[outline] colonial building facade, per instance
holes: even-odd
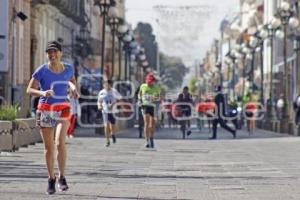
[[[78,76],[79,67],[85,65],[87,58],[93,57],[95,61],[94,65],[100,67],[102,36],[102,17],[94,4],[94,0],[0,0],[0,16],[3,20],[0,25],[0,100],[1,104],[6,103],[19,105],[18,117],[27,117],[30,113],[31,101],[29,96],[26,93],[26,88],[33,72],[37,67],[46,62],[45,51],[46,44],[50,40],[57,40],[62,43],[64,52],[63,61],[73,64]],[[125,12],[125,0],[118,0],[116,3],[120,17],[124,18]],[[106,29],[106,52],[111,52],[111,39],[109,26]],[[106,60],[107,64],[111,62],[110,56]]]

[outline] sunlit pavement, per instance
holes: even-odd
[[[145,149],[144,144],[144,139],[138,139],[137,129],[127,130],[119,134],[117,144],[113,144],[108,148],[104,147],[104,139],[98,135],[94,135],[94,129],[77,129],[77,137],[67,140],[68,146],[68,165],[66,175],[70,188],[68,192],[58,192],[51,196],[45,194],[47,184],[46,169],[44,165],[42,144],[22,148],[18,151],[13,153],[1,153],[0,162],[0,199],[26,200],[39,199],[155,199],[186,199],[209,200],[220,199],[225,200],[277,200],[300,199],[300,155],[300,138],[262,131],[258,131],[250,137],[246,131],[239,131],[237,139],[233,139],[230,133],[221,130],[217,140],[208,140],[209,135],[207,129],[201,132],[195,132],[185,140],[181,139],[181,135],[178,129],[162,129],[156,134],[155,149]]]

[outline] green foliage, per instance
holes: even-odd
[[[250,95],[252,98],[251,102],[252,101],[259,101],[260,96],[259,93],[248,93],[242,97],[242,101],[245,103],[248,103],[250,100]]]
[[[157,51],[156,38],[154,34],[153,35],[153,30],[151,25],[147,23],[143,23],[139,22],[134,32],[137,38],[137,40],[145,50],[146,57],[150,67],[156,69],[157,61]]]
[[[184,76],[188,71],[187,67],[185,66],[180,58],[176,57],[172,57],[164,54],[160,52],[159,55],[160,68],[161,76],[165,74],[170,77],[165,83],[169,89],[174,89],[180,87],[183,81]],[[148,23],[139,22],[134,32],[137,40],[145,50],[146,57],[149,63],[149,67],[155,69],[157,68],[157,54],[158,48],[156,38],[153,32],[152,26]]]
[[[198,94],[196,84],[199,79],[196,77],[192,78],[189,82],[189,91],[193,96],[197,96]]]
[[[180,87],[183,81],[183,79],[185,75],[188,71],[188,68],[186,67],[181,59],[177,57],[174,57],[168,56],[162,53],[160,53],[160,61],[161,71],[161,75],[167,75],[172,78],[167,81],[166,84],[170,89],[174,89]]]
[[[18,106],[16,105],[3,105],[1,106],[0,107],[0,120],[7,120],[12,121],[16,119],[17,115]]]

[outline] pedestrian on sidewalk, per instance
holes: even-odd
[[[278,120],[282,120],[284,116],[284,111],[285,99],[284,101],[285,97],[283,93],[281,93],[278,99],[276,104],[277,118]]]
[[[31,117],[35,117],[36,116],[37,108],[39,100],[39,97],[37,96],[33,96],[31,99]]]
[[[140,87],[139,85],[134,94],[134,98],[132,99],[132,103],[137,106],[133,107],[135,108],[136,117],[138,126],[139,138],[142,138],[143,136],[144,123],[143,119],[142,108],[140,104],[139,106],[139,93]]]
[[[178,107],[179,107],[181,111],[181,116],[179,117],[190,118],[192,114],[192,107],[194,106],[194,102],[192,96],[189,92],[189,90],[188,86],[185,86],[182,91],[178,96],[176,103],[179,103]],[[187,129],[187,136],[191,135],[192,131],[191,132],[191,127],[190,120],[188,119],[186,120],[184,120],[185,126]]]
[[[165,112],[168,119],[168,127],[171,128],[173,123],[174,118],[172,116],[172,100],[170,99],[166,99],[163,103],[164,108],[163,109],[164,113]]]
[[[157,81],[152,73],[148,73],[145,79],[145,82],[147,83],[143,83],[140,87],[139,96],[139,98],[141,102],[143,115],[144,123],[144,133],[146,141],[146,148],[154,148],[154,134],[156,125],[157,115],[158,114],[156,110],[157,102],[161,101],[160,100],[160,97],[161,89],[159,85],[155,83]]]
[[[122,99],[122,97],[120,93],[114,88],[113,87],[113,82],[111,79],[107,79],[109,80],[104,81],[104,89],[101,90],[98,95],[98,101],[97,103],[98,109],[102,111],[103,120],[104,126],[104,130],[105,134],[106,142],[105,146],[108,147],[110,146],[110,137],[112,137],[112,142],[116,144],[116,136],[115,134],[116,130],[115,126],[116,120],[114,115],[116,110],[114,106],[118,101]]]
[[[68,131],[67,130],[67,135],[69,138],[73,138],[74,136],[75,129],[75,125],[77,118],[77,113],[78,113],[77,111],[79,103],[78,99],[73,97],[75,96],[74,95],[72,91],[70,90],[69,89],[68,99],[70,103],[71,109],[70,125]]]
[[[293,106],[295,114],[295,124],[298,125],[300,124],[300,95],[298,95],[295,99],[293,103]]]
[[[46,164],[48,171],[48,183],[47,194],[52,194],[56,192],[55,186],[56,178],[54,171],[54,156],[55,148],[57,151],[57,157],[59,173],[58,184],[58,189],[65,192],[68,188],[67,182],[65,177],[66,155],[66,150],[65,139],[67,131],[69,127],[70,105],[67,99],[67,93],[69,86],[77,99],[79,95],[76,88],[76,83],[73,66],[69,64],[61,62],[62,52],[62,45],[56,41],[51,41],[47,43],[45,52],[48,62],[38,67],[32,76],[27,89],[27,93],[34,96],[40,96],[36,117],[37,126],[39,126],[41,135],[44,143]]]
[[[205,113],[208,125],[209,133],[211,133],[212,129],[211,131],[212,127],[211,127],[213,120],[212,120],[214,115],[215,114],[213,114],[216,107],[213,97],[209,96],[205,99]]]
[[[213,134],[211,138],[209,139],[216,139],[217,137],[217,127],[219,123],[221,127],[232,133],[232,134],[235,139],[236,135],[236,130],[228,126],[226,120],[226,106],[225,97],[223,93],[222,94],[221,86],[217,86],[216,91],[217,93],[215,97],[215,106],[216,104],[215,115],[213,121]]]
[[[249,94],[249,101],[246,103],[245,108],[245,112],[247,123],[247,129],[249,133],[249,135],[253,135],[255,131],[256,127],[256,121],[257,102],[255,102],[253,94]]]

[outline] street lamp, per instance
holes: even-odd
[[[300,24],[299,23],[298,19],[294,17],[294,12],[291,8],[290,4],[288,2],[284,1],[281,4],[280,8],[276,14],[280,19],[281,24],[283,29],[284,36],[283,40],[284,44],[283,52],[284,66],[284,85],[285,83],[284,90],[284,105],[283,112],[282,129],[287,130],[287,124],[289,120],[290,122],[290,117],[289,108],[290,108],[288,99],[289,97],[289,92],[290,82],[288,79],[290,72],[287,62],[287,31],[288,25],[293,26],[291,27],[296,27]]]
[[[122,19],[119,19],[121,25],[119,25],[117,33],[118,40],[119,56],[119,78],[117,79],[121,80],[122,74],[122,51],[123,53],[122,46],[122,42],[123,38],[128,30],[129,29],[127,24],[123,24],[122,25],[123,21]]]
[[[268,118],[269,122],[276,120],[275,107],[275,102],[273,94],[273,72],[274,68],[273,64],[274,60],[274,40],[275,34],[280,27],[280,21],[277,17],[273,17],[270,22],[270,23],[266,25],[266,26],[268,33],[269,42],[270,46],[270,83],[269,96],[269,100],[267,103]]]
[[[263,57],[264,41],[267,36],[267,33],[265,29],[261,26],[262,27],[259,27],[255,34],[250,37],[249,46],[251,50],[252,56],[252,63],[251,68],[252,76],[251,74],[252,82],[252,89],[254,92],[254,85],[255,87],[254,80],[254,64],[255,54],[256,50],[260,50],[260,69],[261,79],[260,96],[260,100],[261,104],[264,104],[264,80]]]
[[[242,75],[243,79],[242,88],[242,96],[246,95],[245,94],[245,90],[246,74],[246,62],[249,58],[249,56],[251,60],[252,59],[252,55],[248,53],[252,52],[251,51],[249,47],[248,43],[242,43],[241,46],[240,50],[239,48],[240,59],[242,62],[243,68]]]
[[[135,40],[134,37],[131,42],[129,44],[128,54],[129,68],[128,67],[129,74],[128,78],[131,79],[131,77],[134,71],[134,67],[135,67],[137,66],[132,64],[135,64],[131,61],[135,60],[136,57],[135,54],[138,53],[138,44]]]
[[[235,71],[236,65],[238,61],[238,57],[239,59],[241,55],[238,53],[237,49],[233,49],[229,52],[228,52],[225,58],[226,60],[224,61],[228,63],[226,64],[232,65],[232,83],[231,85],[233,94],[233,98],[235,101],[236,97],[235,88],[234,89],[236,81],[235,78],[236,71],[235,73]]]
[[[218,68],[219,74],[219,84],[222,88],[223,82],[222,67],[222,63],[219,61],[217,61],[216,66]]]
[[[138,56],[138,59],[141,65],[140,70],[140,82],[143,82],[143,75],[144,69],[147,65],[148,67],[148,61],[146,60],[146,56],[144,50],[144,48],[141,48]]]
[[[125,57],[125,67],[124,80],[127,80],[129,67],[128,66],[128,62],[130,62],[130,58],[129,58],[131,53],[130,44],[130,43],[133,39],[133,37],[129,34],[131,33],[127,33],[123,38],[124,44]]]
[[[250,80],[252,84],[252,92],[254,92],[255,88],[255,82],[254,84],[255,78],[255,72],[254,74],[255,70],[254,67],[255,63],[256,47],[258,46],[258,42],[257,38],[253,37],[250,37],[249,45],[251,52],[251,57],[249,54],[248,58],[252,57],[251,62],[251,69]]]
[[[111,77],[114,77],[115,61],[115,35],[116,31],[118,28],[120,22],[118,16],[118,12],[116,7],[111,7],[109,11],[109,24],[111,29],[112,37],[112,64]]]
[[[101,74],[103,77],[104,73],[104,66],[105,48],[105,39],[106,17],[108,14],[108,10],[109,12],[110,7],[116,5],[115,0],[94,0],[94,5],[95,5],[99,6],[101,15],[103,19],[102,24],[102,40],[101,57]]]
[[[260,50],[260,69],[261,79],[260,98],[261,104],[264,104],[264,63],[263,65],[264,59],[263,55],[264,49],[264,40],[268,37],[268,33],[266,29],[266,26],[259,26],[257,30],[254,34],[254,35],[250,37],[249,45],[255,54],[255,49]]]
[[[293,44],[296,60],[296,81],[297,95],[299,95],[300,93],[300,72],[299,68],[300,64],[300,55],[299,57],[300,49],[300,29],[299,24],[300,26],[299,17],[299,2],[297,1],[295,1],[294,5],[296,14],[289,20],[289,24],[294,28],[292,29],[293,33],[288,37],[293,40]]]
[[[146,72],[147,67],[148,69],[149,64],[150,63],[146,60],[142,62],[143,72]],[[143,79],[143,75],[141,79],[142,81]]]

